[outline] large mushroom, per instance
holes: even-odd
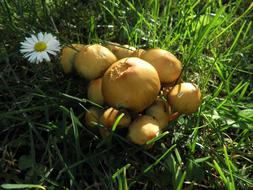
[[[192,83],[187,82],[183,82],[185,83],[178,84],[172,88],[172,89],[168,94],[168,101],[174,111],[185,114],[189,114],[193,113],[197,111],[201,103],[201,94],[200,90],[197,85]]]
[[[135,57],[131,57],[129,58],[124,58],[112,64],[104,74],[102,81],[102,91],[105,102],[110,106],[117,108],[125,108],[130,109],[136,112],[141,112],[155,101],[160,89],[160,81],[157,72],[153,66],[145,61]]]
[[[143,145],[147,143],[150,140],[156,137],[160,133],[159,122],[151,116],[143,115],[139,117],[130,124],[128,134],[128,138],[134,143],[139,145]]]
[[[81,49],[85,47],[85,45],[81,44],[72,44],[69,46],[65,46],[61,51],[60,62],[64,72],[67,74],[72,72],[74,67],[74,57]]]
[[[104,104],[104,100],[102,92],[102,78],[96,78],[98,79],[91,80],[89,83],[87,90],[87,95],[88,99],[95,103],[100,104],[98,105],[102,105]]]
[[[178,78],[180,75],[182,68],[181,62],[171,53],[165,50],[157,48],[153,49],[148,50],[141,55],[141,59],[142,59],[148,62],[153,65],[156,69],[159,75],[160,81],[163,83],[171,83],[178,79]]]
[[[75,59],[75,67],[78,73],[83,77],[90,80],[100,77],[101,77],[108,67],[117,60],[116,56],[108,49],[98,44],[93,44],[95,45],[90,45],[83,48],[76,54]]]

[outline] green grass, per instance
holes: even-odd
[[[0,108],[0,183],[4,189],[36,188],[41,189],[156,189],[212,189],[245,190],[253,188],[253,100],[252,80],[253,68],[253,30],[252,26],[253,6],[250,1],[239,0],[235,1],[189,0],[169,1],[163,0],[122,0],[95,1],[61,0],[23,0],[15,1],[1,0],[0,5]],[[54,33],[63,45],[74,43],[102,43],[111,41],[143,48],[159,47],[170,51],[178,57],[184,65],[183,80],[195,82],[201,87],[203,102],[198,112],[190,116],[182,115],[175,121],[168,124],[167,132],[157,138],[154,146],[150,149],[134,145],[117,132],[116,123],[110,140],[101,138],[85,127],[83,116],[92,102],[86,100],[86,87],[88,82],[76,75],[64,75],[59,64],[59,57],[54,58],[51,63],[35,65],[28,63],[19,52],[20,43],[27,36],[41,31]]]

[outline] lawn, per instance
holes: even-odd
[[[7,189],[75,189],[80,190],[87,189],[148,189],[162,190],[167,189],[179,190],[184,189],[209,189],[248,190],[253,189],[253,72],[253,3],[249,0],[145,0],[93,0],[15,0],[1,0],[0,5],[0,156],[0,188]],[[115,42],[145,49],[160,48],[170,51],[183,63],[182,81],[197,83],[202,92],[202,103],[197,112],[189,115],[182,114],[176,120],[169,122],[164,133],[156,139],[152,147],[136,145],[124,137],[125,131],[114,130],[108,137],[103,138],[85,125],[84,116],[93,102],[87,101],[87,89],[88,81],[77,74],[64,74],[60,61],[60,53],[50,57],[50,62],[30,63],[20,51],[21,43],[32,34],[46,32],[56,36],[62,47],[75,43],[88,44]]]

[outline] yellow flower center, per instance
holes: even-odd
[[[38,52],[44,51],[47,47],[47,44],[45,42],[41,41],[38,42],[34,45],[34,49]]]

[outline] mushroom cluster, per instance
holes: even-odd
[[[122,45],[115,43],[102,45],[98,44],[87,45],[79,44],[74,44],[62,48],[60,62],[64,72],[67,74],[75,72],[85,79],[90,81],[87,90],[87,98],[91,101],[103,107],[104,109],[93,106],[88,109],[84,118],[85,125],[94,132],[98,132],[103,138],[109,135],[111,130],[120,130],[123,128],[127,129],[127,133],[126,137],[132,142],[139,145],[145,145],[149,141],[158,136],[162,131],[166,130],[169,123],[177,118],[182,114],[191,114],[197,111],[201,103],[201,93],[199,88],[196,84],[189,82],[184,82],[181,80],[182,70],[182,65],[175,55],[165,50],[157,48],[144,50],[145,49],[137,49],[128,45]]]

